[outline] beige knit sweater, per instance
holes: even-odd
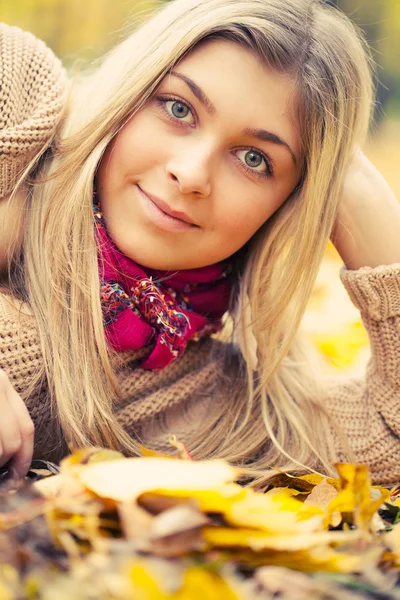
[[[342,268],[340,276],[354,304],[359,308],[371,342],[371,357],[365,377],[361,379],[326,378],[324,400],[330,413],[347,434],[358,461],[367,463],[370,467],[374,481],[390,484],[400,478],[400,264],[373,268],[366,267],[353,272]],[[139,365],[139,360],[148,350],[126,354],[123,368],[118,375],[122,397],[115,406],[115,414],[129,434],[154,447],[163,448],[167,438],[165,427],[189,445],[191,434],[206,412],[212,411],[215,398],[212,394],[217,365],[210,351],[222,342],[204,338],[199,342],[192,342],[180,358],[160,372],[145,371]],[[0,122],[3,129],[0,138],[0,190],[11,189],[17,175],[10,157],[14,152],[20,170],[38,149],[37,137],[33,136],[27,152],[23,126],[19,129],[22,141],[10,151],[10,139],[15,140],[11,130],[18,125],[18,115],[13,110],[11,78],[2,65],[10,63],[12,48],[20,48],[19,55],[29,58],[19,63],[19,82],[28,80],[22,76],[24,69],[31,73],[29,53],[41,53],[48,67],[41,74],[41,90],[52,88],[51,99],[44,94],[42,105],[40,93],[36,91],[35,118],[39,120],[44,115],[44,125],[39,127],[42,145],[50,143],[61,109],[61,104],[53,94],[56,88],[62,97],[62,89],[59,63],[43,45],[28,34],[0,25],[0,84],[0,108],[7,105],[8,117]],[[35,321],[28,307],[5,293],[0,293],[0,368],[5,370],[17,391],[21,391],[41,364],[42,356]],[[51,412],[45,383],[28,398],[27,405],[36,427],[35,455],[56,460],[65,450],[57,440],[55,419]],[[22,110],[26,124],[32,125],[33,117]],[[229,407],[229,396],[224,401]]]
[[[339,425],[346,433],[358,461],[369,464],[374,481],[384,483],[392,483],[400,478],[400,264],[373,268],[365,267],[357,271],[341,270],[341,278],[351,298],[360,311],[371,342],[371,357],[365,377],[361,379],[329,378],[325,380],[326,406]],[[190,445],[190,435],[206,412],[212,411],[215,398],[210,394],[217,366],[211,355],[212,346],[222,343],[211,339],[189,344],[183,356],[160,372],[145,371],[138,364],[138,359],[145,355],[146,350],[126,355],[125,366],[119,374],[121,398],[115,408],[117,417],[129,434],[160,450],[167,449],[167,431],[159,429],[158,420],[168,424],[169,431]],[[0,297],[0,367],[6,371],[16,389],[21,390],[25,382],[41,364],[41,351],[34,320],[27,307],[3,293]],[[55,420],[52,416],[45,385],[31,396],[27,404],[36,427],[35,455],[56,460],[65,449],[56,447]],[[196,396],[201,395],[201,401],[190,402]]]
[[[0,23],[0,193],[0,199],[10,193],[18,178],[34,157],[42,152],[51,140],[62,113],[66,83],[66,76],[61,63],[44,43],[27,32],[23,32],[19,28]]]

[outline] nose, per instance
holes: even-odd
[[[170,182],[177,186],[182,194],[188,194],[192,193],[199,197],[205,197],[209,196],[211,189],[211,175],[209,166],[210,160],[210,152],[203,148],[198,144],[194,147],[188,148],[187,146],[179,149],[179,152],[173,153],[166,165],[167,176]]]

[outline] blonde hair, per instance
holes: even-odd
[[[247,466],[249,477],[260,483],[271,465],[291,469],[301,466],[329,472],[336,453],[329,433],[333,426],[323,406],[323,391],[306,358],[297,333],[334,223],[341,184],[356,142],[362,144],[368,132],[373,96],[370,55],[365,41],[350,21],[337,9],[315,0],[173,0],[111,52],[95,72],[77,81],[72,91],[59,149],[41,172],[57,175],[34,186],[24,245],[24,264],[27,294],[38,323],[50,396],[56,407],[65,436],[75,446],[90,444],[106,445],[138,455],[139,448],[118,423],[111,408],[118,391],[115,375],[116,357],[110,353],[105,340],[99,294],[99,279],[92,209],[93,182],[97,167],[109,142],[128,119],[145,104],[169,70],[199,42],[210,37],[230,39],[250,49],[274,71],[292,77],[297,87],[297,116],[300,127],[304,163],[302,179],[291,195],[248,244],[232,298],[233,343],[226,346],[227,354],[221,376],[231,388],[229,411],[220,401],[192,439],[190,450],[196,458],[221,456],[234,463]]]

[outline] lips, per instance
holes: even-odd
[[[159,209],[167,215],[174,218],[193,226],[197,226],[186,213],[182,211],[176,211],[170,208],[168,204],[159,198],[145,191],[138,185],[138,186],[142,193],[146,195]]]

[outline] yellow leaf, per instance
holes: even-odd
[[[142,453],[143,457],[148,457],[167,458],[174,458],[169,455],[159,452],[151,450],[140,444],[139,445],[140,449]]]
[[[175,600],[239,600],[238,597],[223,578],[218,574],[201,567],[190,567],[185,571],[183,587],[171,598]]]
[[[264,550],[255,552],[248,548],[236,548],[220,550],[225,560],[230,560],[237,563],[248,564],[253,568],[260,566],[271,565],[280,566],[305,572],[321,572],[319,571],[350,573],[363,571],[369,563],[376,565],[381,553],[374,549],[367,552],[345,552],[341,549],[337,551],[329,546],[319,546],[308,550],[292,551]]]
[[[168,593],[162,589],[162,582],[158,581],[157,573],[153,572],[150,566],[138,563],[133,566],[130,571],[130,578],[132,582],[132,599],[138,600],[240,600],[226,581],[218,574],[211,571],[204,567],[193,566],[186,569],[184,573],[182,583],[175,592]]]
[[[118,461],[99,463],[91,465],[75,467],[75,474],[78,480],[88,489],[103,498],[107,498],[117,501],[131,501],[147,491],[156,491],[165,489],[174,490],[205,490],[221,485],[226,482],[233,481],[241,472],[221,460],[197,461],[182,461],[171,458],[153,458],[128,458]]]
[[[378,499],[371,499],[372,489],[367,466],[362,464],[356,465],[343,463],[336,465],[341,481],[342,489],[334,499],[328,504],[328,516],[331,517],[334,512],[349,513],[353,515],[354,523],[357,527],[368,529],[374,514],[384,502],[390,498],[390,492],[381,488],[374,488],[379,491],[380,495]]]
[[[0,600],[15,600],[16,596],[14,593],[15,588],[18,582],[18,572],[14,567],[9,564],[0,563]]]
[[[197,501],[200,510],[206,513],[218,513],[225,514],[231,504],[246,497],[251,490],[245,489],[239,485],[234,483],[229,483],[209,489],[169,489],[158,490],[156,494],[151,492],[146,492],[138,498],[140,504],[153,511],[154,507],[156,512],[168,506],[190,499]]]
[[[233,525],[244,527],[250,527],[272,533],[295,533],[315,531],[321,528],[323,520],[324,511],[318,507],[306,506],[288,493],[283,492],[277,494],[273,493],[261,494],[249,494],[243,499],[230,504],[223,513],[226,520]]]
[[[298,551],[326,545],[332,543],[338,544],[348,542],[354,542],[360,538],[360,533],[356,531],[342,532],[344,531],[321,531],[312,533],[308,532],[303,533],[282,535],[276,534],[272,535],[256,530],[243,528],[213,527],[204,527],[202,530],[202,536],[210,545],[210,547],[248,547],[255,551],[259,551],[267,549],[281,551]]]
[[[99,447],[86,447],[75,451],[61,461],[61,470],[65,470],[67,467],[79,464],[91,464],[97,462],[120,460],[125,458],[123,454],[119,452]]]
[[[136,600],[171,600],[171,594],[165,594],[160,588],[144,566],[140,564],[135,564],[130,571],[130,578],[132,582],[132,597]]]

